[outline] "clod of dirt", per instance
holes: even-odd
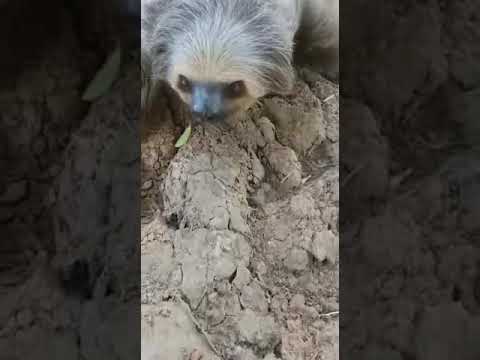
[[[241,314],[237,325],[238,333],[240,341],[245,342],[260,349],[266,349],[271,348],[279,342],[279,335],[278,326],[275,322],[274,318],[270,315],[262,316],[249,309],[245,309]]]
[[[267,143],[271,143],[275,141],[275,127],[270,120],[266,117],[263,117],[257,120],[257,124],[260,129],[263,136],[266,142]]]
[[[214,280],[228,279],[235,271],[239,264],[246,266],[248,265],[251,251],[250,245],[242,235],[227,231],[214,231],[210,232],[204,229],[200,229],[192,232],[185,231],[181,232],[177,232],[174,242],[177,262],[180,264],[183,276],[181,287],[182,292],[189,300],[191,304],[197,305],[207,288],[212,286]]]
[[[332,104],[332,105],[337,104],[338,106],[338,98],[339,90],[338,85],[332,82],[325,79],[319,74],[315,72],[305,68],[300,71],[299,75],[309,86],[313,94],[322,102],[328,102]],[[333,114],[339,114],[334,112]]]
[[[268,303],[264,291],[260,285],[256,282],[252,282],[251,284],[242,288],[240,299],[240,302],[243,307],[250,309],[260,314],[267,314],[268,310]]]
[[[192,156],[176,159],[170,163],[170,167],[165,179],[163,193],[164,197],[165,213],[168,217],[175,214],[183,226],[208,228],[221,230],[230,229],[244,233],[249,231],[246,221],[249,212],[246,199],[247,191],[247,179],[246,175],[250,160],[244,151],[240,150],[231,137],[224,137],[221,144],[215,142],[222,135],[211,131],[208,136],[208,143],[201,142],[199,138],[194,136],[188,146]]]
[[[182,280],[181,273],[181,269],[173,260],[173,248],[171,242],[154,242],[146,250],[142,251],[142,255],[141,270],[142,268],[141,280],[143,288],[142,295],[142,302],[148,304],[153,304],[157,302],[159,297],[162,298],[168,297],[170,294],[169,288],[174,288],[180,286]]]
[[[311,252],[317,261],[322,262],[325,260],[327,260],[333,263],[335,262],[338,256],[339,252],[339,244],[338,237],[333,234],[329,229],[324,231],[315,233],[312,240],[311,248]]]
[[[265,156],[266,157],[275,177],[272,179],[276,184],[278,188],[286,192],[299,186],[302,180],[302,168],[295,152],[291,149],[278,143],[271,143],[266,146],[264,150]]]
[[[266,243],[270,248],[267,257],[272,263],[285,259],[285,263],[292,270],[301,270],[306,268],[309,260],[307,251],[311,252],[318,251],[311,247],[317,233],[322,233],[328,230],[330,219],[323,214],[328,214],[328,209],[334,207],[338,194],[338,175],[333,171],[327,171],[319,180],[304,188],[290,199],[277,201],[269,204],[264,208],[265,216],[258,220],[258,232],[262,234]],[[338,253],[338,249],[333,249],[338,242],[332,234],[326,241],[315,239],[315,246],[319,246],[331,257]],[[331,217],[336,218],[335,212]],[[329,196],[328,191],[333,191]]]
[[[296,90],[296,101],[291,102],[279,97],[265,100],[265,107],[267,116],[272,120],[276,127],[278,137],[280,142],[285,145],[289,146],[300,155],[304,155],[315,143],[319,143],[323,141],[325,137],[325,124],[322,110],[320,102],[306,85],[298,84]]]
[[[295,294],[290,300],[290,308],[300,310],[300,309],[304,309],[305,305],[305,298],[303,294]]]
[[[236,270],[235,277],[233,280],[233,285],[238,288],[236,289],[241,289],[250,282],[251,276],[250,272],[247,267],[243,266],[245,265],[240,264],[237,268]]]
[[[290,250],[284,260],[284,264],[287,269],[293,271],[302,271],[306,269],[309,263],[309,258],[308,254],[305,250],[297,248]]]
[[[194,350],[203,354],[202,360],[219,360],[220,358],[214,353],[205,339],[193,323],[190,316],[185,308],[174,302],[164,302],[157,305],[142,305],[142,359],[160,359],[183,360]]]

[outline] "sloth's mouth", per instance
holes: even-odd
[[[193,124],[197,124],[205,122],[210,122],[214,123],[223,121],[231,115],[231,113],[221,112],[209,115],[196,113],[193,111],[191,111],[192,115],[192,122]]]

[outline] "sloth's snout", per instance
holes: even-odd
[[[215,120],[220,118],[223,116],[224,106],[224,100],[221,87],[214,85],[206,84],[204,85],[198,85],[193,87],[192,96],[191,111],[196,120],[202,121],[207,120]]]

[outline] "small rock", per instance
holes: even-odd
[[[142,186],[141,189],[142,191],[146,191],[150,190],[153,186],[153,182],[150,178],[149,180],[145,181]]]
[[[309,261],[308,253],[305,250],[297,248],[292,249],[294,250],[289,251],[289,253],[285,259],[284,260],[284,264],[289,270],[294,271],[302,271],[306,269],[308,265]]]
[[[245,286],[240,297],[240,302],[244,308],[248,308],[259,313],[266,314],[268,311],[268,306],[263,289],[256,282],[252,282],[249,286]]]
[[[293,150],[277,143],[271,143],[265,149],[265,155],[270,166],[276,175],[280,187],[287,191],[300,185],[302,181],[302,168],[297,156]]]
[[[293,213],[299,217],[306,218],[312,217],[319,214],[317,210],[316,211],[316,206],[315,201],[310,194],[306,193],[302,193],[293,196],[290,200],[290,205],[292,213]]]
[[[339,245],[338,238],[331,231],[327,230],[315,234],[312,243],[312,255],[320,262],[327,260],[332,263],[335,263],[339,250]]]
[[[231,288],[230,284],[226,281],[221,281],[216,284],[216,291],[219,295],[223,296],[227,294],[231,291]]]
[[[250,199],[251,202],[257,206],[259,206],[261,207],[265,205],[267,201],[266,200],[266,196],[265,191],[262,186],[261,188],[260,188],[256,191]]]
[[[272,297],[270,305],[272,312],[277,314],[285,311],[288,310],[288,302],[285,298],[283,294],[279,294]]]
[[[265,170],[262,164],[258,158],[257,156],[253,156],[252,161],[252,166],[253,180],[255,184],[258,184],[262,182],[265,176]]]
[[[305,299],[304,295],[300,294],[295,294],[290,301],[290,307],[293,309],[303,309],[305,306]]]
[[[276,343],[277,345],[279,338],[278,327],[272,315],[262,316],[247,308],[241,315],[237,324],[238,331],[240,340],[252,345],[256,346],[260,349],[271,349]]]
[[[234,280],[233,281],[233,285],[239,289],[241,289],[250,282],[250,273],[248,269],[242,264],[240,264],[237,268],[237,272]]]
[[[305,306],[303,309],[303,317],[304,321],[313,323],[314,322],[318,319],[319,319],[319,315],[320,316],[317,310],[313,307],[309,306]]]
[[[259,261],[256,265],[256,271],[259,276],[264,276],[267,272],[267,268],[266,264],[263,261]]]
[[[275,141],[275,127],[270,120],[266,117],[261,117],[257,122],[258,125],[267,143],[269,143]]]
[[[262,207],[263,207],[269,203],[269,202],[274,201],[276,195],[275,190],[273,190],[271,185],[267,183],[262,183],[260,187],[258,189],[253,195],[250,200],[256,205]]]
[[[292,105],[279,98],[269,99],[265,101],[266,113],[270,116],[276,127],[277,131],[277,136],[282,144],[290,146],[299,154],[304,154],[318,141],[322,141],[325,137],[325,122],[322,109],[320,103],[306,87],[305,89],[309,92],[309,96],[315,102],[314,106],[310,103]]]

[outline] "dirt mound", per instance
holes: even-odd
[[[334,359],[338,357],[338,204],[339,200],[338,167],[338,86],[315,73],[300,71],[294,93],[288,97],[273,96],[263,100],[251,110],[224,124],[205,124],[195,128],[189,142],[177,152],[173,145],[181,132],[187,114],[173,94],[166,88],[162,89],[155,106],[144,120],[142,147],[142,354],[147,359],[198,359],[202,354],[204,359]]]

